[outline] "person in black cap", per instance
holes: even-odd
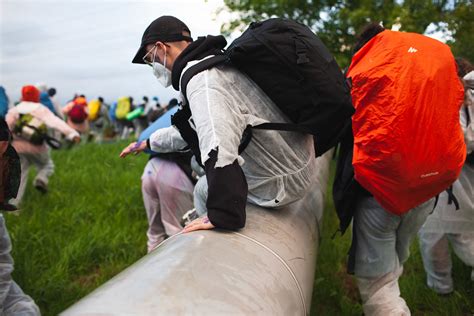
[[[165,42],[172,42],[174,43],[183,41],[188,42],[192,42],[191,32],[187,26],[183,22],[176,18],[171,16],[162,16],[152,22],[145,31],[142,37],[141,45],[132,62],[141,64],[145,63],[143,57],[150,51],[150,47],[147,45],[157,46],[160,41],[163,46]]]
[[[176,59],[192,40],[190,30],[183,22],[176,18],[171,16],[162,16],[151,23],[145,31],[143,35],[140,47],[132,62],[140,64],[148,64],[153,67],[154,73],[160,83],[165,87],[171,86],[171,69]]]
[[[206,176],[201,177],[195,186],[194,203],[197,213],[201,216],[186,226],[184,232],[202,229],[220,228],[234,230],[244,227],[246,220],[245,206],[249,202],[263,207],[274,208],[282,207],[303,198],[315,179],[316,163],[312,136],[290,132],[252,130],[252,137],[243,138],[249,140],[244,152],[238,150],[247,127],[269,122],[290,122],[264,92],[245,75],[230,65],[219,65],[194,75],[187,84],[187,101],[173,117],[174,126],[155,131],[146,142],[132,143],[123,150],[120,156],[124,157],[131,153],[137,153],[148,148],[156,152],[180,151],[191,148],[196,158],[204,167]],[[174,90],[180,90],[180,80],[185,71],[205,58],[222,53],[227,43],[223,36],[205,36],[193,41],[188,27],[179,19],[169,16],[162,16],[151,23],[145,31],[138,51],[133,59],[133,63],[150,65],[159,82],[166,87],[172,84]]]

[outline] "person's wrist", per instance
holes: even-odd
[[[131,149],[132,152],[140,151],[143,150],[142,145],[143,145],[143,141],[140,141],[136,142],[134,146]]]

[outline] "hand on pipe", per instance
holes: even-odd
[[[200,230],[207,230],[215,228],[215,227],[210,221],[207,216],[206,216],[195,219],[191,222],[183,229],[183,233],[185,233]]]

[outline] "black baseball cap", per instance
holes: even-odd
[[[171,16],[161,16],[152,22],[147,28],[144,32],[142,38],[140,47],[134,58],[131,63],[144,64],[143,58],[146,53],[146,46],[149,44],[154,43],[158,41],[167,42],[173,42],[185,40],[191,42],[194,40],[190,37],[191,33],[188,27],[180,20],[175,17]],[[183,35],[184,31],[189,34],[189,36]]]

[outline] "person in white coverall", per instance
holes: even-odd
[[[0,212],[0,315],[10,316],[16,315],[33,316],[40,315],[39,309],[31,298],[25,294],[15,281],[12,278],[11,274],[14,268],[14,263],[11,254],[12,246],[5,222],[4,216]],[[10,194],[18,188],[11,188],[13,182],[18,187],[18,179],[12,179],[9,177],[16,177],[20,174],[14,174],[9,160],[14,156],[18,159],[18,156],[14,153],[14,149],[9,145],[10,134],[6,123],[1,118],[0,123],[0,211],[5,210],[12,210],[9,206],[9,201],[16,193]],[[9,152],[9,157],[7,157],[7,149]]]
[[[428,200],[400,216],[391,213],[383,208],[368,191],[358,184],[355,201],[351,202],[350,208],[354,210],[353,219],[353,238],[349,258],[348,270],[355,275],[365,315],[411,315],[410,311],[405,301],[400,295],[400,291],[398,281],[403,272],[403,265],[409,256],[409,248],[418,231],[435,205],[435,198]],[[354,49],[354,54],[378,34],[385,30],[377,22],[367,26],[360,35]],[[383,98],[385,90],[391,87],[384,87],[379,91],[374,91],[373,98]],[[351,89],[363,89],[363,87],[354,87]],[[350,168],[353,168],[351,155]],[[339,159],[347,158],[340,155]],[[349,152],[352,156],[353,148]]]
[[[48,189],[49,178],[54,172],[54,164],[50,154],[48,146],[44,142],[41,144],[34,144],[20,136],[15,134],[13,137],[13,146],[19,154],[21,161],[21,167],[22,171],[20,188],[17,197],[13,203],[17,206],[20,203],[26,188],[28,176],[28,172],[31,165],[36,165],[38,172],[33,183],[36,188],[45,193]],[[5,119],[11,131],[13,131],[18,120],[20,120],[21,115],[30,115],[35,119],[43,123],[48,127],[66,135],[66,139],[76,142],[80,142],[80,137],[78,133],[58,117],[53,114],[47,107],[39,103],[39,92],[34,86],[25,86],[22,90],[22,102],[9,110]]]
[[[14,263],[10,253],[12,248],[10,238],[5,223],[4,216],[0,212],[0,315],[22,315],[29,316],[40,315],[39,309],[31,298],[23,292],[16,282],[12,279],[11,274],[13,271],[13,267]]]
[[[305,134],[267,130],[253,130],[253,136],[244,151],[239,154],[239,144],[248,125],[253,126],[268,122],[289,122],[273,102],[246,76],[239,71],[228,66],[218,66],[195,75],[187,84],[187,97],[191,114],[190,122],[195,133],[197,149],[183,139],[179,130],[174,126],[156,131],[146,142],[130,144],[120,155],[125,156],[133,152],[139,152],[148,147],[157,152],[173,152],[183,150],[189,145],[204,167],[206,175],[199,180],[195,188],[195,206],[198,212],[208,214],[193,221],[185,227],[186,232],[202,229],[211,229],[215,227],[234,230],[244,227],[246,219],[245,207],[247,202],[270,208],[278,208],[303,198],[314,179],[316,164],[313,137]],[[200,60],[221,50],[227,44],[222,36],[201,37],[192,42],[191,33],[183,22],[172,16],[162,16],[151,23],[144,33],[140,47],[132,63],[150,64],[158,81],[166,87],[172,84],[177,91],[180,87],[180,79],[185,70]]]
[[[460,209],[456,209],[456,203],[452,202],[447,191],[440,194],[438,204],[423,226],[419,233],[419,241],[425,270],[427,274],[427,285],[436,292],[440,294],[448,294],[453,292],[452,263],[449,248],[449,243],[458,257],[467,265],[471,267],[471,280],[474,282],[474,161],[474,69],[466,60],[458,60],[458,73],[465,83],[465,101],[460,111],[460,118],[467,149],[467,158],[459,178],[452,186],[452,191]]]

